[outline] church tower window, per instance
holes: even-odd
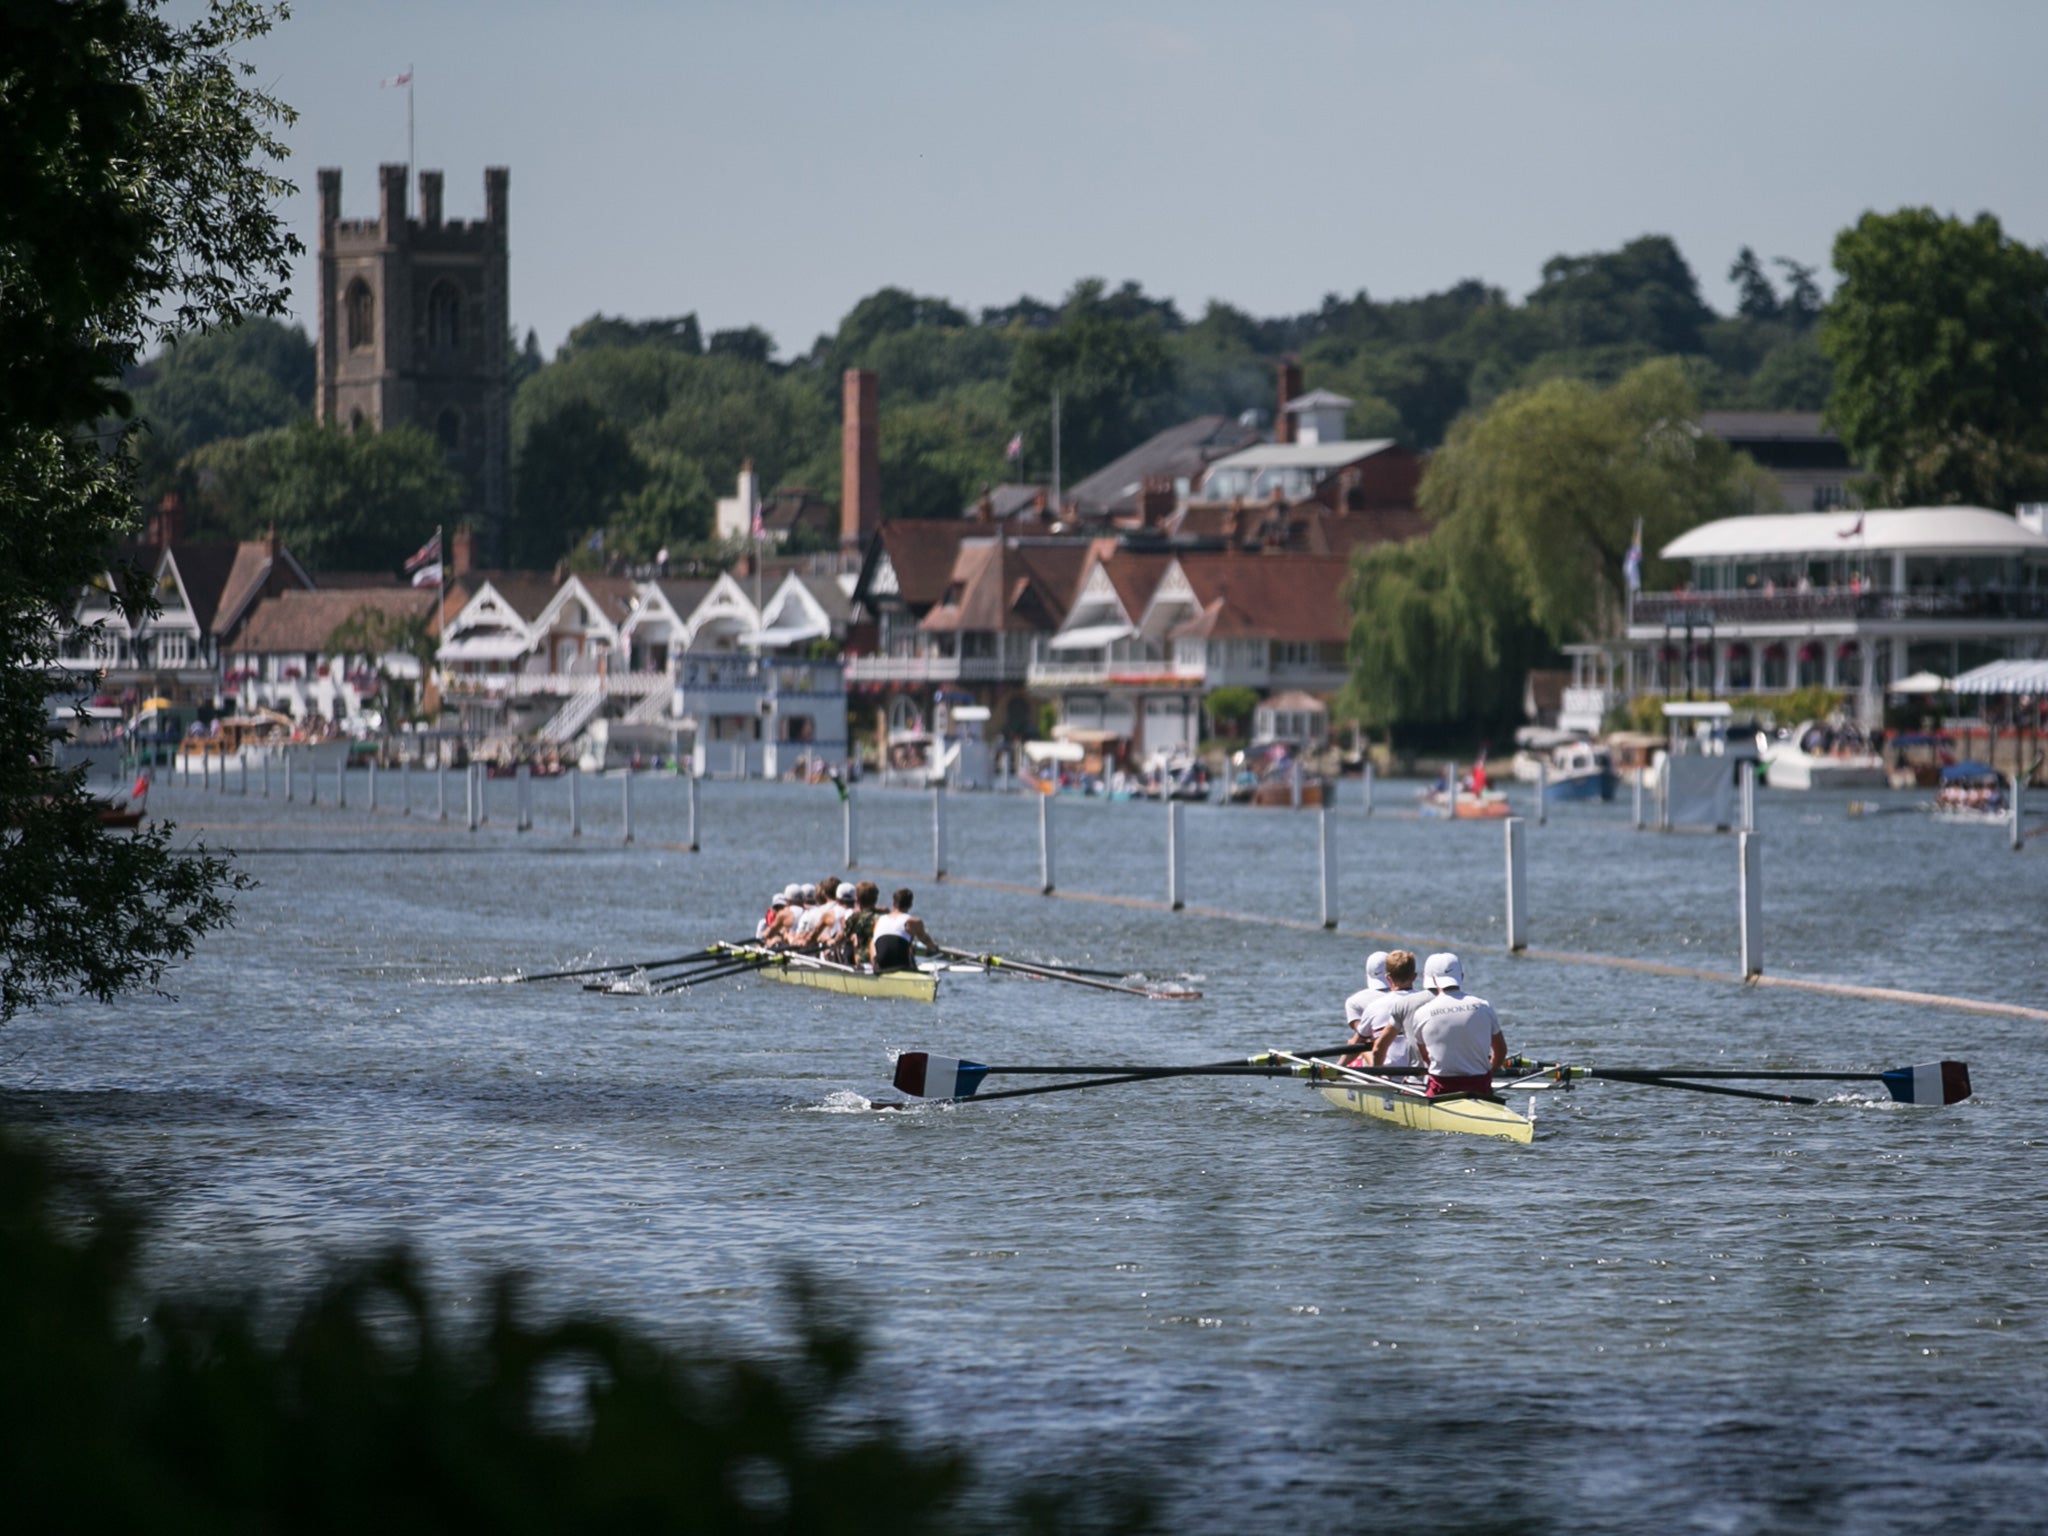
[[[436,419],[435,430],[437,438],[444,451],[453,454],[459,449],[461,441],[462,418],[454,408],[446,408],[441,411]]]
[[[362,278],[355,278],[346,291],[346,317],[348,344],[351,350],[367,349],[374,345],[374,320],[375,300],[368,285]]]
[[[461,297],[454,284],[444,281],[435,282],[430,291],[428,301],[428,340],[431,348],[454,350],[461,346]]]

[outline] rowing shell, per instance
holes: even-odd
[[[778,953],[749,946],[728,946],[731,954],[762,959],[768,962],[757,974],[767,979],[852,996],[930,1003],[935,1001],[939,976],[928,971],[903,969],[871,973],[813,957]]]
[[[1526,1144],[1532,1140],[1533,1120],[1498,1101],[1478,1097],[1455,1096],[1432,1099],[1411,1088],[1389,1082],[1375,1081],[1360,1083],[1317,1083],[1317,1092],[1337,1107],[1407,1128],[1456,1132],[1496,1137]]]

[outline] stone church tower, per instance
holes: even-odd
[[[414,422],[436,438],[467,489],[463,513],[492,557],[501,549],[510,506],[509,425],[507,169],[490,167],[484,174],[485,214],[481,221],[443,221],[441,171],[419,172],[419,218],[407,217],[405,166],[381,165],[377,217],[348,221],[341,216],[341,170],[319,170],[319,308],[315,408],[319,419],[358,430]]]

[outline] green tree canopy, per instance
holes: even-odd
[[[0,1020],[66,991],[104,999],[150,984],[230,916],[228,866],[203,852],[172,851],[167,825],[114,837],[100,827],[78,771],[60,772],[49,763],[49,685],[60,639],[55,625],[134,524],[133,460],[106,450],[87,429],[128,409],[118,384],[146,345],[280,311],[292,260],[302,249],[276,218],[275,201],[291,189],[269,169],[285,153],[273,130],[292,115],[281,102],[249,87],[233,47],[269,29],[270,12],[256,5],[219,0],[189,25],[171,24],[148,2],[16,0],[0,10],[0,393],[0,826]]]
[[[632,496],[643,489],[648,473],[625,430],[587,399],[570,398],[526,421],[515,459],[515,501],[508,536],[508,559],[515,567],[546,567],[569,554],[592,531],[605,529]]]
[[[1875,476],[1879,498],[1894,505],[1965,502],[1999,507],[2048,488],[2048,256],[2009,237],[1990,213],[1966,223],[1920,207],[1887,214],[1867,213],[1835,240],[1833,259],[1841,281],[1820,322],[1820,342],[1833,364],[1833,389],[1826,408],[1829,422]]]
[[[1420,500],[1434,527],[1428,540],[1372,549],[1359,558],[1354,575],[1351,702],[1374,722],[1508,719],[1519,705],[1523,671],[1563,641],[1613,632],[1626,604],[1622,562],[1640,520],[1646,551],[1705,519],[1746,510],[1761,487],[1749,462],[1694,426],[1699,402],[1677,361],[1647,363],[1604,391],[1579,380],[1557,379],[1504,395],[1484,412],[1461,420],[1425,474]]]
[[[209,444],[186,459],[198,531],[236,538],[255,538],[272,529],[311,571],[394,569],[439,526],[452,526],[460,510],[463,489],[431,435],[408,423],[377,432],[352,432],[306,420],[290,427]]]
[[[1132,447],[1177,418],[1174,367],[1163,340],[1170,308],[1143,298],[1130,283],[1110,294],[1099,279],[1077,283],[1053,328],[1026,333],[1018,343],[1009,380],[1009,406],[1024,433],[1027,454],[1033,463],[1050,462],[1052,398],[1056,391],[1061,399],[1063,472],[1070,483]]]

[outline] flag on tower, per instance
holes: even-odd
[[[1639,590],[1641,585],[1642,539],[1642,523],[1640,518],[1636,521],[1633,539],[1624,557],[1623,572],[1626,591],[1632,594]]]
[[[388,77],[380,81],[380,87],[410,86],[413,79],[413,68],[409,65],[406,70],[392,77]]]

